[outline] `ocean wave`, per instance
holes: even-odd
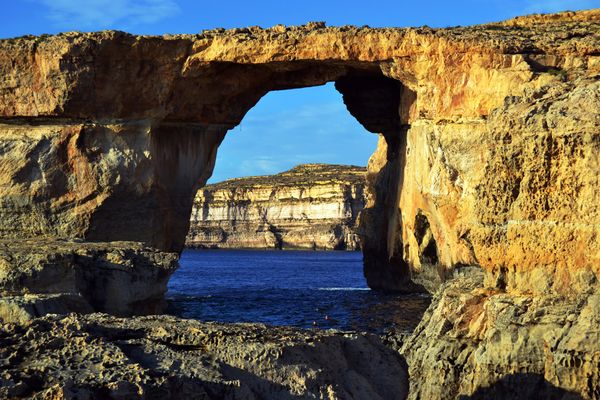
[[[324,287],[322,288],[317,288],[317,290],[328,291],[367,291],[371,290],[370,288],[366,288],[348,287]]]

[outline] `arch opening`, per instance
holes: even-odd
[[[372,65],[330,61],[313,64],[295,61],[255,65],[225,63],[208,65],[198,76],[191,73],[175,85],[173,93],[181,93],[169,102],[169,108],[153,119],[145,119],[123,126],[124,151],[133,146],[140,148],[139,159],[124,166],[130,170],[123,171],[132,179],[116,181],[111,188],[110,196],[95,209],[82,236],[88,241],[131,241],[142,242],[159,250],[180,253],[184,247],[195,194],[207,182],[214,168],[218,148],[227,133],[239,124],[248,111],[267,93],[280,90],[318,86],[332,81],[349,113],[368,131],[379,134],[378,148],[369,162],[366,187],[367,201],[358,221],[357,235],[361,243],[365,277],[370,288],[385,291],[413,292],[422,288],[412,283],[409,265],[404,261],[401,228],[401,214],[398,208],[406,153],[406,133],[410,126],[416,94],[396,79],[385,76],[381,69]],[[86,147],[102,147],[113,130],[92,126],[82,132]],[[166,288],[168,278],[159,284]],[[190,97],[190,91],[198,94]],[[147,152],[152,158],[145,159]]]
[[[348,220],[356,229],[352,234],[360,239],[360,245],[364,252],[364,260],[351,255],[353,263],[359,266],[359,283],[321,283],[322,289],[337,287],[355,290],[368,289],[366,283],[374,289],[382,289],[380,282],[373,282],[373,277],[378,280],[385,275],[394,277],[396,285],[403,285],[410,281],[408,267],[399,253],[388,247],[389,237],[397,227],[398,189],[389,193],[389,181],[397,181],[401,170],[400,162],[404,151],[402,138],[407,128],[407,121],[403,121],[400,107],[405,89],[399,81],[368,71],[354,71],[337,78],[329,88],[333,91],[333,85],[342,97],[336,101],[368,131],[380,134],[380,139],[387,147],[382,165],[367,174],[360,193],[351,185],[344,186],[341,194],[347,201],[341,208],[346,212],[351,211]],[[271,206],[279,216],[289,217],[292,206],[267,204],[277,196],[272,188],[260,187],[269,184],[257,179],[246,181],[238,179],[229,184],[212,185],[199,191],[200,202],[196,206],[192,214],[192,224],[188,238],[195,238],[202,248],[251,248],[274,249],[290,248],[339,250],[352,248],[348,244],[347,226],[339,225],[332,227],[330,234],[339,237],[328,247],[312,236],[314,227],[318,223],[313,220],[304,227],[281,227],[281,220],[273,221],[269,216]],[[310,162],[312,169],[316,168],[313,163],[320,161],[340,163],[342,159],[308,159],[296,158],[292,164],[282,165],[278,159],[263,159],[261,154],[255,154],[254,162],[262,167],[238,175],[259,175],[263,173],[281,172],[297,162]],[[253,121],[253,111],[249,111],[238,128],[233,129],[225,139],[219,151],[228,152],[228,144],[237,140],[234,135],[261,140],[260,134],[247,127],[244,133],[245,121]],[[295,194],[287,194],[286,201],[300,202],[303,198],[313,202],[323,201],[307,188],[299,188]],[[387,310],[383,314],[377,311],[354,310],[356,315],[397,315],[393,307],[382,306],[386,301],[378,301],[371,305]],[[364,224],[354,208],[366,209],[367,213],[366,219],[383,211],[384,215],[376,220],[371,219]],[[219,162],[227,161],[217,156],[214,182],[233,175],[219,171]],[[296,217],[310,219],[311,208],[309,203]],[[388,286],[382,288],[389,291],[412,291],[405,288]],[[312,172],[306,168],[295,173],[306,177]],[[240,256],[251,260],[256,257],[256,253],[246,253]],[[373,149],[369,149],[368,154],[363,152],[363,166]],[[312,257],[319,253],[301,253],[300,257]],[[246,149],[252,152],[252,143],[244,142]],[[292,281],[305,281],[296,276],[288,278]],[[230,151],[231,158],[239,156],[239,152]],[[272,137],[263,132],[264,140],[269,141]],[[222,295],[213,293],[210,302]],[[423,308],[427,304],[415,305],[416,310]],[[282,140],[286,140],[285,132],[279,132]],[[199,221],[211,225],[194,226]],[[366,132],[362,129],[355,134],[363,136]],[[183,257],[193,257],[193,253],[186,252]],[[221,308],[219,312],[227,314],[231,311]],[[390,243],[395,246],[403,247],[393,243],[400,238],[394,238]],[[242,298],[234,300],[235,304],[244,302]],[[356,199],[357,195],[364,195],[364,200]],[[213,283],[210,289],[215,290],[217,283]],[[244,164],[242,160],[236,159],[235,163]],[[244,234],[248,242],[242,244]],[[414,302],[428,302],[422,298]],[[347,318],[339,315],[334,320]],[[261,206],[251,204],[263,201]],[[382,270],[373,272],[373,266]],[[409,323],[418,324],[418,318]],[[268,101],[270,93],[262,99]],[[354,299],[361,297],[354,292]],[[318,174],[327,174],[322,169]],[[321,179],[326,180],[327,176],[321,175]],[[290,179],[288,175],[279,178]],[[281,210],[287,206],[287,213]],[[240,279],[244,280],[245,270]],[[310,315],[303,318],[309,321]],[[262,322],[275,322],[270,319]],[[346,139],[339,136],[338,141]],[[216,256],[211,252],[209,258]],[[318,123],[324,123],[321,117]],[[287,320],[286,324],[295,324]],[[199,317],[206,319],[206,314]],[[178,286],[172,282],[171,287]]]
[[[361,214],[358,233],[364,257],[364,273],[370,287],[377,290],[414,292],[424,290],[420,285],[415,285],[411,280],[410,268],[404,259],[401,232],[401,216],[398,208],[400,192],[402,188],[406,146],[406,133],[410,126],[411,114],[417,95],[398,80],[384,75],[379,67],[357,63],[353,65],[329,63],[314,65],[295,62],[263,66],[256,70],[256,78],[251,86],[243,89],[247,105],[255,105],[268,91],[308,87],[334,82],[348,111],[367,131],[381,135],[380,142],[371,164],[377,164],[369,168],[366,187],[368,197],[365,209]],[[246,113],[247,108],[241,112],[236,111],[236,117],[229,129],[239,124]],[[235,76],[237,66],[219,72]],[[246,82],[235,81],[239,86]]]
[[[333,84],[316,87],[270,92],[246,115],[243,122],[229,133],[221,145],[210,185],[200,190],[197,195],[187,240],[189,245],[205,248],[276,248],[280,249],[353,250],[360,248],[357,228],[358,216],[366,202],[365,176],[367,160],[376,148],[377,138],[364,129],[348,112]]]

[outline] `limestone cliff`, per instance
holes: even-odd
[[[357,218],[366,201],[364,190],[366,170],[360,167],[322,164],[305,164],[276,175],[239,178],[207,186],[199,190],[195,198],[190,223],[190,229],[186,242],[187,246],[215,248],[264,248],[287,249],[292,248],[338,250],[358,250],[360,246],[356,232]]]
[[[0,41],[0,237],[8,243],[1,268],[1,295],[47,294],[45,274],[36,271],[52,271],[54,279],[81,277],[68,289],[81,290],[94,310],[123,312],[117,299],[130,299],[132,305],[155,303],[171,270],[169,252],[179,252],[184,245],[195,193],[210,177],[219,145],[227,131],[239,123],[250,108],[268,91],[319,85],[333,80],[350,113],[370,132],[381,134],[378,149],[369,161],[366,188],[369,200],[359,219],[366,278],[371,288],[401,291],[441,289],[417,332],[403,346],[412,380],[409,396],[416,398],[485,397],[532,382],[555,397],[600,398],[597,294],[600,290],[600,10],[525,17],[473,27],[384,29],[346,27],[328,28],[318,22],[302,27],[248,28],[159,37],[135,36],[120,32],[70,33],[46,37],[26,37]],[[43,254],[46,242],[61,243],[61,254],[86,253],[81,257],[52,258],[30,270],[18,262],[29,255],[19,250],[23,239]],[[121,240],[139,249],[138,257],[118,247]],[[157,265],[143,261],[148,253],[158,260]]]

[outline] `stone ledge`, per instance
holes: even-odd
[[[42,302],[34,301],[35,304],[46,304],[52,298],[52,309],[58,312],[74,311],[78,312],[95,310],[120,315],[145,314],[160,312],[164,306],[164,296],[168,279],[177,267],[178,254],[161,252],[135,242],[85,242],[39,239],[41,240],[28,239],[17,241],[0,241],[0,294],[3,300],[25,295],[38,295]],[[30,301],[22,299],[11,303],[20,305],[16,309],[26,308],[31,316],[39,316],[48,308],[44,305],[34,312],[35,306],[23,306]],[[63,299],[71,299],[81,297],[83,303],[68,301],[58,305]]]
[[[68,293],[59,293],[57,294],[28,294],[21,296],[4,296],[0,298],[0,322],[7,323],[26,324],[36,317],[40,317],[49,314],[67,314],[72,312],[85,313],[92,313],[93,309],[90,305],[82,296]]]

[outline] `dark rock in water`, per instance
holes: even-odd
[[[0,331],[0,397],[72,398],[219,399],[285,399],[308,398],[339,399],[404,399],[408,389],[406,364],[400,355],[382,344],[377,336],[331,331],[302,330],[282,327],[276,328],[258,324],[225,324],[205,323],[165,316],[141,317],[121,319],[101,314],[92,314],[85,316],[49,316],[34,320],[29,326],[3,325]]]

